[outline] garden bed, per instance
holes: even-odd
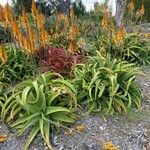
[[[139,76],[137,79],[138,85],[141,87],[144,94],[143,107],[142,112],[138,112],[134,110],[130,111],[129,115],[117,115],[106,117],[105,118],[101,115],[97,114],[98,115],[91,115],[87,116],[81,115],[84,113],[80,111],[79,120],[73,125],[72,129],[76,126],[80,125],[84,126],[83,132],[79,133],[69,134],[70,130],[63,129],[60,133],[56,132],[52,135],[52,142],[56,149],[57,150],[98,150],[102,149],[103,144],[107,142],[111,142],[116,146],[118,146],[120,150],[149,150],[150,148],[150,110],[149,111],[150,103],[150,78],[149,80],[150,73],[150,69],[145,70],[147,76]],[[22,136],[16,139],[15,131],[11,129],[4,125],[0,121],[0,134],[4,134],[8,135],[8,140],[3,143],[0,143],[0,150],[21,150],[26,139],[29,134],[25,134]],[[29,148],[31,150],[39,150],[48,149],[43,143],[43,142],[39,135],[34,141]]]

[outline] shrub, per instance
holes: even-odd
[[[44,47],[40,49],[37,53],[35,57],[36,57],[38,65],[41,67],[42,71],[44,71],[44,72],[49,70],[61,73],[64,73],[65,69],[66,71],[69,66],[68,55],[68,53],[64,50],[66,49],[60,48],[46,47],[45,49]]]
[[[127,112],[128,110],[131,106],[136,106],[140,110],[142,94],[140,90],[134,81],[137,73],[138,73],[138,69],[132,64],[128,64],[127,62],[123,61],[119,61],[115,59],[111,59],[109,56],[107,59],[99,55],[94,57],[90,57],[88,62],[84,64],[78,65],[74,69],[74,75],[75,77],[74,82],[77,86],[78,91],[78,100],[86,104],[87,104],[88,108],[89,108],[89,112],[101,111],[105,113],[106,114],[112,114],[116,111],[122,112],[123,111]]]
[[[38,61],[36,61],[42,72],[51,71],[63,74],[68,74],[70,71],[72,66],[78,63],[82,60],[82,55],[81,55],[77,53],[73,54],[69,54],[64,48],[45,47],[42,47],[35,55],[35,59]]]
[[[47,73],[43,74],[40,76],[34,81],[27,80],[17,85],[12,92],[13,94],[6,99],[2,109],[1,115],[3,123],[4,122],[9,122],[11,127],[15,127],[19,129],[18,136],[25,132],[27,129],[31,127],[31,133],[25,145],[24,144],[24,149],[28,149],[27,148],[34,138],[38,132],[40,132],[47,145],[51,150],[52,148],[49,141],[49,136],[50,132],[53,128],[53,126],[58,126],[56,127],[64,126],[60,123],[64,122],[65,123],[71,123],[75,120],[71,117],[70,118],[70,113],[76,109],[77,107],[76,95],[76,91],[73,86],[68,80],[64,80],[64,78],[60,75],[55,73],[51,73],[47,72]]]

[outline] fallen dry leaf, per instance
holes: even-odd
[[[79,134],[84,131],[85,131],[86,127],[87,126],[80,124],[82,125],[78,125],[73,128],[71,128],[67,131],[65,131],[65,135],[73,136],[77,134]]]
[[[75,128],[78,132],[82,132],[85,131],[86,127],[86,126],[81,124],[81,125],[76,126]]]
[[[66,135],[73,136],[76,134],[76,133],[74,129],[72,128],[67,131],[66,130],[64,134]]]
[[[107,142],[103,144],[103,150],[118,150],[120,149],[111,142]]]
[[[5,142],[8,138],[8,136],[6,135],[0,135],[0,142]]]

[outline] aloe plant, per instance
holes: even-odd
[[[146,65],[144,64],[150,64],[150,44],[142,39],[141,38],[141,34],[137,33],[127,33],[124,38],[124,42],[122,45],[118,46],[114,43],[112,36],[111,38],[104,35],[103,34],[97,37],[95,37],[94,44],[94,45],[96,48],[96,49],[101,51],[101,53],[107,53],[111,54],[112,57],[121,59],[121,60],[130,62],[131,63]]]
[[[94,57],[90,57],[88,62],[84,64],[79,65],[73,69],[75,78],[74,82],[77,86],[79,92],[78,94],[78,98],[79,100],[87,105],[89,109],[89,112],[101,111],[105,113],[106,114],[112,114],[117,111],[121,112],[126,111],[124,112],[128,112],[128,109],[132,107],[130,106],[136,106],[140,110],[142,95],[141,91],[135,83],[134,81],[138,72],[138,68],[135,67],[134,64],[130,64],[124,61],[119,61],[115,59],[111,59],[109,56],[107,59],[99,55]]]
[[[28,55],[24,53],[19,49],[14,47],[10,47],[6,45],[5,48],[6,51],[8,56],[8,59],[6,63],[2,63],[0,60],[0,83],[9,84],[13,84],[19,81],[21,81],[28,76],[32,76],[36,74],[37,72],[36,66],[32,58]]]
[[[32,130],[29,137],[24,146],[24,150],[28,147],[36,135],[40,132],[44,140],[49,148],[52,149],[49,139],[50,135],[50,132],[53,128],[53,126],[63,126],[62,122],[63,123],[71,123],[75,121],[70,114],[77,108],[76,91],[72,84],[68,81],[64,79],[61,75],[54,73],[49,72],[39,76],[36,80],[32,81],[28,80],[21,83],[16,86],[12,91],[12,95],[8,97],[3,106],[1,114],[2,120],[4,122],[9,122],[11,127],[15,127],[18,128],[18,137],[23,133],[29,128]]]

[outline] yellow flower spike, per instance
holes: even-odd
[[[0,46],[0,58],[4,64],[5,63],[7,62],[7,55],[2,44]]]

